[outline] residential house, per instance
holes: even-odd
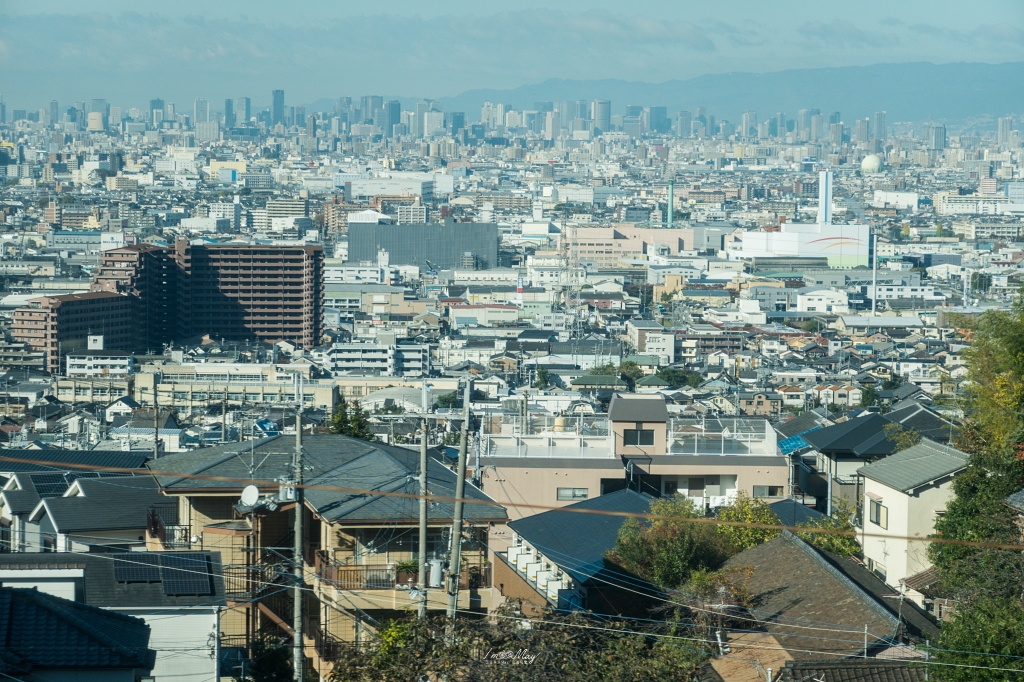
[[[776,392],[739,392],[738,397],[738,404],[740,412],[746,416],[777,417],[781,412],[783,405],[783,396]]]
[[[108,611],[51,595],[39,590],[0,586],[0,635],[4,643],[0,658],[5,676],[12,679],[37,680],[60,680],[64,682],[135,682],[152,671],[155,652],[150,648],[150,628],[142,619]]]
[[[507,550],[496,553],[494,581],[505,598],[522,600],[524,614],[539,615],[548,609],[585,609],[604,615],[644,614],[660,591],[637,578],[623,579],[605,557],[615,547],[617,534],[624,520],[623,514],[648,514],[652,498],[630,489],[622,490],[570,504],[566,509],[579,511],[548,510],[509,523],[511,538]],[[602,513],[578,513],[587,510]]]
[[[899,586],[901,581],[930,567],[925,538],[933,534],[937,517],[944,513],[948,502],[953,497],[952,484],[954,477],[966,468],[969,455],[957,449],[926,439],[916,445],[861,467],[857,471],[864,479],[864,513],[861,523],[863,553],[867,567],[893,587]],[[922,540],[908,540],[919,536]]]
[[[234,653],[236,659],[244,650],[219,637],[220,623],[227,606],[220,556],[216,551],[152,552],[0,554],[0,569],[4,576],[4,586],[66,600],[88,613],[99,611],[112,618],[130,616],[148,626],[149,650],[158,652],[152,664],[151,679],[181,682],[207,682],[218,678],[220,663]],[[76,678],[55,675],[44,679],[63,680]],[[120,679],[104,676],[89,679]]]
[[[409,566],[423,550],[430,563],[428,610],[435,611],[446,607],[442,586],[448,550],[445,535],[452,522],[453,503],[439,501],[429,506],[428,547],[418,548],[418,501],[386,494],[414,492],[419,459],[419,451],[331,435],[302,438],[305,491],[303,502],[302,566],[310,589],[305,605],[307,642],[306,654],[316,672],[326,677],[343,643],[359,642],[382,622],[400,615],[410,606],[409,589],[417,574]],[[221,551],[226,581],[239,586],[222,621],[221,638],[250,645],[253,633],[270,631],[290,637],[293,610],[285,589],[293,579],[275,569],[292,554],[295,503],[294,489],[276,482],[291,477],[297,441],[279,436],[164,456],[150,464],[167,501],[150,509],[148,539],[151,549],[209,549]],[[488,529],[505,526],[507,513],[473,484],[467,484],[465,496],[478,501],[466,504],[459,608],[486,613],[496,602],[491,586],[491,566],[487,549]],[[456,475],[432,457],[428,463],[427,484],[431,494],[446,499],[455,495]],[[253,506],[240,502],[245,479],[253,479],[261,494]]]

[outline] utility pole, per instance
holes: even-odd
[[[877,247],[877,233],[872,235],[872,317],[875,317],[876,313],[876,301],[878,297],[877,280],[877,264],[878,260]]]
[[[302,389],[301,377],[297,377],[297,401],[295,426],[296,430],[296,437],[294,461],[294,498],[295,502],[293,554],[294,566],[293,605],[293,678],[295,682],[303,682],[305,662],[303,647],[303,634],[302,605],[304,578],[303,515],[304,509],[302,483],[303,478],[302,459],[302,431],[301,427]]]
[[[422,620],[426,617],[427,607],[427,578],[426,574],[427,566],[426,561],[428,526],[427,481],[427,466],[428,430],[427,421],[424,417],[421,421],[421,439],[419,473],[419,545],[417,590],[419,594],[418,618]]]
[[[154,383],[153,387],[154,395],[154,435],[153,458],[155,459],[159,458],[159,415],[158,392],[158,375],[154,372]],[[129,450],[130,448],[130,435],[129,437]]]
[[[464,418],[459,451],[454,511],[451,538],[451,554],[448,577],[448,603],[447,614],[449,621],[454,621],[456,615],[460,576],[462,518],[463,512],[463,504],[462,499],[464,495],[470,410],[471,384],[467,377],[465,389],[463,418]],[[454,627],[451,634],[454,636]]]

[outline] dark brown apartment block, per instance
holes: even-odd
[[[110,350],[130,350],[132,341],[132,311],[129,296],[111,292],[88,292],[75,294],[42,297],[29,300],[26,306],[15,309],[12,334],[15,341],[27,343],[33,350],[42,351],[46,354],[46,370],[56,373],[60,371],[62,357],[68,353],[88,348],[88,336],[103,335],[103,348]]]
[[[163,348],[163,344],[172,342],[177,337],[177,278],[176,265],[169,248],[150,244],[139,244],[104,251],[94,277],[93,291],[103,291],[127,294],[131,297],[132,313],[132,350],[139,353],[159,353]]]
[[[177,325],[180,339],[207,334],[215,339],[277,341],[286,340],[311,348],[319,344],[323,331],[323,251],[320,245],[289,246],[285,245],[191,244],[185,238],[175,242],[173,257],[177,266]]]

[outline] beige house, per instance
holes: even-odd
[[[614,394],[607,415],[548,417],[508,415],[486,419],[479,447],[480,480],[483,490],[494,500],[504,505],[513,519],[629,487],[655,496],[683,494],[705,509],[725,505],[741,490],[754,497],[786,497],[789,493],[788,463],[776,446],[776,435],[766,419],[744,418],[699,419],[670,417],[661,394]]]
[[[864,558],[868,568],[894,588],[907,578],[932,566],[927,556],[927,543],[922,540],[935,532],[935,520],[945,512],[948,501],[953,497],[952,484],[953,478],[966,468],[969,455],[956,449],[924,438],[919,444],[857,469],[864,480],[864,510],[861,529]],[[921,541],[906,538],[921,537]]]

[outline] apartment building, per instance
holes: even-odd
[[[485,421],[479,448],[482,486],[489,496],[507,506],[511,519],[531,515],[532,509],[518,505],[562,506],[627,488],[657,496],[680,494],[691,498],[699,507],[710,508],[726,505],[741,489],[754,498],[780,498],[789,494],[788,460],[778,452],[775,433],[765,418],[696,419],[670,417],[663,397],[655,394],[614,394],[607,414],[573,417],[501,415]]]
[[[94,277],[93,290],[126,294],[130,297],[132,318],[132,350],[139,352],[157,352],[177,337],[176,300],[178,278],[176,266],[167,248],[149,244],[140,244],[104,251]]]
[[[428,376],[430,372],[430,360],[431,354],[429,345],[385,343],[335,343],[323,352],[323,366],[334,374],[369,374],[381,376]]]
[[[27,305],[16,309],[11,330],[14,341],[26,343],[34,350],[46,353],[45,369],[51,372],[59,372],[65,355],[70,352],[87,348],[89,335],[103,335],[107,348],[122,350],[129,349],[132,344],[132,306],[128,296],[110,292],[88,292],[65,295],[46,296],[29,300]]]
[[[319,344],[323,331],[323,252],[320,246],[239,245],[235,244],[192,244],[186,239],[179,239],[175,244],[172,256],[178,269],[177,323],[179,336],[185,338],[202,334],[232,340],[293,341],[309,349]]]

